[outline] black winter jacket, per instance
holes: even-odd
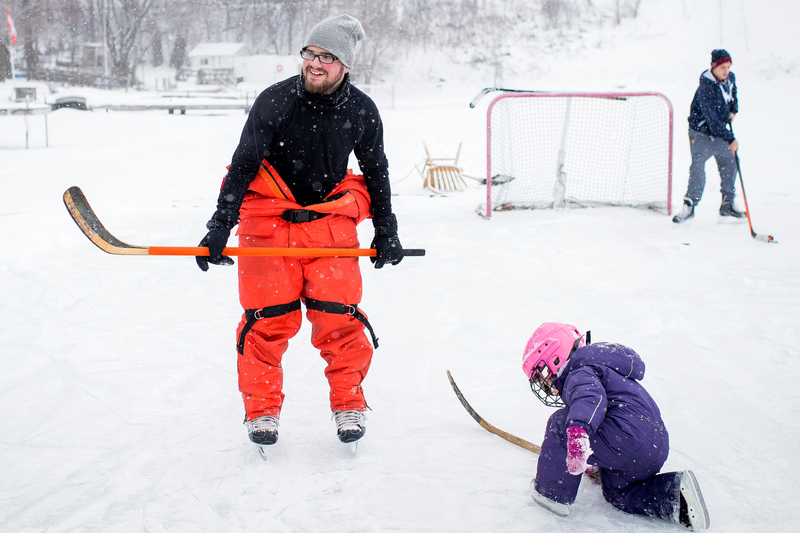
[[[377,217],[391,215],[391,196],[387,159],[384,152],[382,121],[375,103],[361,91],[350,84],[348,73],[342,86],[332,95],[309,94],[305,89],[302,76],[298,75],[270,86],[259,95],[251,109],[219,196],[217,213],[214,218],[219,219],[220,211],[228,213],[226,225],[231,228],[238,220],[238,212],[248,187],[256,175],[262,158],[266,158],[278,172],[292,192],[298,204],[305,206],[321,202],[346,175],[350,153],[354,153],[364,176],[371,199],[371,214]]]
[[[708,69],[700,76],[700,83],[692,102],[688,119],[690,128],[710,136],[722,139],[730,143],[735,139],[732,132],[726,128],[730,113],[738,114],[738,102],[737,89],[733,72],[722,82],[717,82]],[[725,98],[723,91],[729,96],[729,102]]]

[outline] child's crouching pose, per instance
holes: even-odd
[[[537,472],[531,486],[533,499],[542,506],[562,516],[569,515],[569,506],[575,501],[582,474],[599,471],[604,498],[623,512],[671,520],[694,530],[703,530],[709,527],[708,513],[695,476],[690,470],[658,474],[669,453],[668,435],[656,403],[639,382],[644,376],[645,364],[633,350],[622,345],[609,343],[589,344],[589,333],[582,337],[574,326],[558,323],[544,323],[536,330],[528,342],[523,358],[523,368],[533,391],[545,405],[561,408],[550,417],[538,462]]]

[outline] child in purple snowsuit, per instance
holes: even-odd
[[[620,344],[602,343],[588,345],[574,326],[557,323],[545,323],[534,332],[525,351],[523,367],[531,382],[532,389],[547,406],[564,406],[550,417],[538,462],[536,477],[532,483],[532,496],[537,503],[562,516],[568,515],[570,505],[575,501],[582,474],[599,472],[604,497],[610,504],[625,512],[676,521],[693,530],[707,529],[709,521],[707,511],[695,477],[691,471],[658,474],[669,454],[669,437],[656,403],[639,382],[644,377],[645,365],[635,351]]]

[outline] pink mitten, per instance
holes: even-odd
[[[584,429],[578,426],[572,426],[567,429],[568,442],[567,443],[567,458],[566,460],[569,473],[573,475],[582,475],[587,468],[587,461],[592,452],[588,435]]]

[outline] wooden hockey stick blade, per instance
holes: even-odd
[[[488,431],[518,446],[537,454],[541,453],[541,447],[536,444],[530,442],[515,436],[509,433],[499,429],[489,423],[478,414],[466,400],[456,384],[449,370],[448,369],[447,375],[453,389],[460,402],[476,422],[482,427]]]
[[[473,418],[486,430],[516,445],[526,449],[538,455],[541,453],[541,447],[535,444],[515,436],[514,435],[499,429],[485,421],[471,406],[464,397],[455,382],[449,370],[447,372],[450,383],[456,395],[461,403]],[[602,480],[599,472],[594,472],[586,475],[598,481]]]
[[[63,200],[72,218],[88,239],[105,252],[115,255],[197,256],[209,256],[208,247],[179,247],[139,246],[126,243],[113,236],[99,220],[79,187],[73,186],[64,193]],[[375,257],[376,249],[324,248],[269,248],[255,247],[251,248],[229,247],[224,249],[223,254],[229,256],[271,256],[294,257]],[[426,252],[424,249],[403,249],[404,256],[424,256]]]
[[[108,253],[119,255],[148,255],[148,248],[130,245],[119,240],[106,230],[95,214],[79,187],[73,186],[64,192],[63,199],[68,211],[80,230],[97,246]]]

